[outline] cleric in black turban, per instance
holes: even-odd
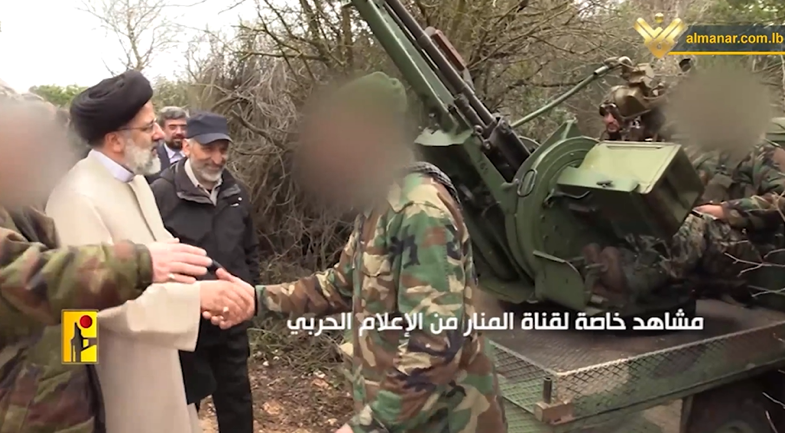
[[[70,108],[71,123],[78,134],[87,142],[92,145],[99,144],[106,134],[117,131],[131,121],[144,106],[152,99],[153,89],[150,83],[139,71],[130,70],[115,77],[105,79],[76,96],[72,102]]]

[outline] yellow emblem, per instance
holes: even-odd
[[[664,30],[659,26],[655,29],[650,26],[643,18],[638,18],[634,26],[635,30],[644,38],[644,44],[656,58],[662,58],[672,50],[676,44],[676,38],[685,31],[687,26],[678,18],[674,19]],[[664,20],[664,15],[660,13],[655,15],[655,23],[662,24]]]

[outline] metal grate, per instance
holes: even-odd
[[[496,350],[496,361],[499,372],[504,378],[501,385],[511,418],[510,433],[552,431],[533,418],[534,407],[542,398],[544,378],[552,378],[552,402],[572,402],[575,428],[583,422],[597,422],[599,415],[733,376],[756,367],[785,361],[785,314],[768,310],[745,309],[717,301],[699,301],[698,314],[704,317],[704,331],[677,332],[664,335],[615,335],[573,332],[512,330],[490,335]],[[665,431],[650,420],[653,409],[637,417],[641,421],[625,421],[625,432]],[[540,424],[542,431],[529,426],[531,422]],[[655,430],[645,430],[651,424]],[[557,431],[582,431],[569,429]],[[612,431],[606,426],[604,432]]]
[[[681,401],[650,409],[643,412],[621,417],[615,414],[601,416],[590,426],[580,422],[560,427],[549,426],[537,420],[533,415],[514,405],[508,405],[505,409],[509,426],[508,433],[636,433],[680,433],[679,419],[681,410]]]

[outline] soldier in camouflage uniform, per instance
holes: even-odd
[[[633,65],[622,63],[621,77],[625,80],[625,84],[614,86],[599,106],[599,113],[605,126],[599,140],[606,141],[632,141],[636,142],[651,141],[669,141],[668,128],[664,127],[665,119],[662,109],[662,104],[665,99],[666,85],[656,80],[652,67],[648,64]]]
[[[56,235],[51,220],[33,209],[14,214],[0,208],[0,238],[3,282],[0,288],[0,397],[0,431],[12,433],[34,432],[49,433],[65,431],[80,433],[104,432],[98,418],[101,394],[88,367],[61,365],[59,327],[45,327],[59,323],[62,308],[102,309],[113,307],[140,296],[152,280],[151,258],[147,250],[128,243],[105,246],[82,247],[78,249],[56,249]]]
[[[775,190],[767,193],[753,195],[743,200],[732,200],[722,203],[717,210],[718,217],[737,230],[742,230],[756,236],[762,242],[771,242],[772,234],[768,230],[780,228],[785,220],[785,199],[779,191]],[[738,206],[739,202],[743,202],[743,206]],[[776,243],[777,248],[782,246]]]
[[[604,128],[599,138],[602,141],[631,141],[635,142],[654,141],[667,141],[670,137],[661,129],[656,129],[651,125],[656,123],[660,119],[661,113],[659,110],[648,113],[638,113],[637,115],[625,116],[622,109],[614,99],[612,90],[612,94],[605,98],[599,107],[599,113],[603,120]],[[613,91],[619,92],[622,86],[616,86]]]
[[[600,252],[595,244],[585,251],[590,261],[604,264],[609,270],[601,282],[608,290],[619,292],[645,293],[662,286],[670,281],[682,281],[689,277],[702,276],[701,280],[725,281],[724,286],[734,287],[741,283],[739,277],[743,271],[764,262],[766,253],[773,249],[771,243],[782,224],[782,220],[761,217],[760,212],[762,204],[769,203],[785,191],[785,175],[779,171],[773,159],[773,147],[765,143],[758,146],[747,157],[734,159],[728,155],[718,152],[706,152],[692,160],[706,185],[701,205],[688,217],[675,236],[667,242],[648,237],[629,238],[632,249],[609,247]]]
[[[67,431],[73,433],[102,433],[100,392],[89,367],[61,364],[59,325],[63,308],[103,309],[117,306],[140,296],[151,283],[168,281],[178,263],[195,265],[204,275],[210,262],[201,249],[183,244],[154,244],[149,247],[123,242],[112,245],[75,247],[57,250],[57,237],[52,220],[31,206],[11,210],[0,206],[0,433],[51,433]],[[3,88],[4,96],[0,96],[0,104],[8,103],[9,98],[16,99],[14,110],[27,108],[10,88]]]
[[[314,314],[320,316],[352,311],[355,415],[338,433],[507,432],[494,366],[486,337],[466,326],[476,309],[472,299],[478,287],[469,236],[454,189],[448,178],[432,165],[419,162],[387,179],[384,166],[395,166],[406,138],[396,126],[407,105],[402,83],[377,72],[344,86],[323,105],[305,134],[315,141],[308,151],[323,177],[311,180],[317,184],[333,182],[332,200],[363,193],[364,211],[356,218],[353,231],[337,265],[325,271],[290,283],[257,287],[259,315],[271,312],[292,315]],[[377,315],[393,318],[416,317],[421,321],[410,333],[399,327],[378,329],[382,323],[377,316],[374,329],[360,332],[362,322]],[[343,158],[335,147],[348,146],[346,140],[353,141],[350,158]],[[375,176],[393,181],[368,186]],[[442,331],[436,326],[444,321],[457,325]],[[367,199],[375,199],[375,205],[368,205]]]
[[[780,171],[777,156],[783,150],[769,141],[762,140],[748,154],[737,155],[724,151],[707,151],[694,146],[685,146],[685,150],[705,185],[705,191],[700,204],[688,218],[674,237],[668,242],[649,237],[628,237],[631,249],[610,247],[601,251],[597,245],[587,247],[585,254],[589,262],[602,263],[608,270],[601,282],[609,291],[643,293],[653,290],[669,281],[677,281],[700,274],[704,282],[713,278],[715,285],[717,280],[732,281],[731,285],[738,285],[740,272],[764,261],[765,254],[774,249],[772,241],[783,223],[761,213],[764,207],[772,205],[785,190],[785,175]],[[665,125],[661,118],[653,127],[642,122],[637,130],[648,131],[656,141],[665,141],[670,134],[658,134],[657,125]],[[622,100],[629,105],[636,105],[630,99],[617,96],[633,94],[630,90],[618,91],[606,100]]]

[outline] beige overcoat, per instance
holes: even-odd
[[[97,369],[106,411],[107,433],[192,433],[201,431],[193,404],[187,407],[178,350],[193,351],[197,340],[200,317],[200,300],[197,285],[171,284],[153,284],[137,299],[99,313],[99,362]],[[53,218],[63,245],[83,245],[128,240],[140,243],[165,240],[172,237],[165,229],[149,186],[143,176],[132,176],[102,154],[92,151],[89,155],[74,166],[52,193],[46,207],[47,214]]]

